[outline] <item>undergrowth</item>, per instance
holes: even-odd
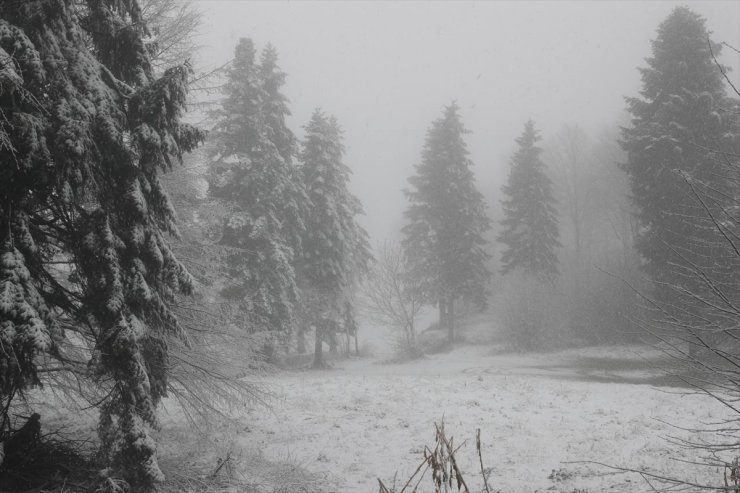
[[[0,443],[2,455],[0,459],[0,491],[64,491],[70,493],[93,491],[103,489],[104,478],[100,476],[101,466],[98,462],[93,444],[89,440],[75,438],[59,430],[42,433],[40,415],[32,414],[18,429],[11,429]]]
[[[444,421],[439,424],[435,423],[435,447],[424,446],[422,459],[412,475],[405,480],[400,480],[396,475],[390,484],[386,484],[382,479],[377,479],[379,488],[378,493],[417,493],[423,485],[432,486],[434,493],[469,493],[473,492],[488,493],[503,493],[502,490],[494,489],[491,477],[493,471],[492,467],[486,467],[481,449],[480,429],[476,429],[476,450],[481,478],[480,484],[473,485],[465,479],[465,474],[458,464],[457,453],[465,445],[465,441],[456,447],[454,437],[448,437],[445,432]],[[588,493],[587,490],[576,489],[567,492],[561,491],[561,493]],[[552,475],[562,476],[564,471],[553,471],[550,479],[554,479]]]

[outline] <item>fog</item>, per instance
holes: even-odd
[[[206,14],[199,39],[202,48],[198,65],[203,69],[221,66],[233,57],[233,49],[239,37],[251,37],[259,49],[270,42],[278,49],[280,66],[288,75],[283,91],[290,100],[292,117],[289,123],[299,137],[314,108],[320,107],[337,117],[345,132],[346,162],[353,170],[352,190],[363,203],[367,215],[360,220],[375,242],[395,235],[401,224],[405,201],[402,191],[419,158],[426,130],[445,105],[457,100],[469,134],[467,140],[479,186],[493,210],[498,206],[500,188],[508,170],[508,160],[525,120],[534,119],[545,141],[565,123],[577,123],[593,135],[624,120],[625,96],[636,96],[640,87],[639,68],[649,54],[657,27],[676,5],[687,5],[705,17],[716,41],[740,45],[740,2],[730,1],[673,2],[586,2],[262,2],[201,0],[195,4]],[[720,60],[736,73],[740,70],[740,55],[725,48]]]
[[[269,2],[209,0],[0,0],[0,491],[271,493],[538,492],[740,491],[740,1]]]

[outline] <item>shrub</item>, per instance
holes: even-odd
[[[517,274],[511,274],[504,277],[504,285],[496,300],[496,306],[499,317],[500,334],[503,338],[505,343],[515,350],[533,350],[561,346],[570,335],[564,327],[562,309],[560,304],[561,298],[556,292],[553,286],[548,286],[533,278]]]

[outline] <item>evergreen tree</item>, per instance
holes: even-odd
[[[288,163],[292,163],[294,157],[297,153],[297,141],[292,131],[287,127],[286,118],[291,114],[288,105],[288,100],[280,91],[285,82],[286,76],[277,65],[278,57],[277,51],[273,45],[268,44],[261,53],[259,68],[259,76],[264,92],[264,96],[262,104],[262,111],[268,139],[274,143],[281,157]]]
[[[684,284],[685,278],[674,265],[699,262],[712,256],[707,250],[707,239],[713,229],[701,205],[692,194],[688,182],[702,183],[722,193],[733,194],[728,188],[732,181],[724,178],[714,151],[723,148],[728,115],[721,108],[727,102],[721,69],[715,63],[711,52],[719,53],[721,46],[709,41],[704,19],[685,7],[677,7],[658,28],[657,37],[652,43],[652,56],[647,59],[648,66],[640,70],[642,79],[641,98],[628,98],[628,108],[632,116],[632,126],[623,130],[623,147],[627,153],[627,160],[623,166],[629,177],[633,200],[638,209],[637,216],[641,227],[637,236],[636,247],[645,260],[646,271],[664,287]]]
[[[290,329],[297,292],[293,265],[295,254],[299,252],[302,226],[301,205],[306,200],[292,162],[296,140],[284,122],[289,113],[285,98],[279,91],[285,77],[277,66],[275,49],[269,47],[264,51],[261,66],[255,62],[256,52],[250,39],[241,39],[236,47],[234,62],[227,75],[226,97],[216,115],[218,122],[213,131],[213,145],[216,152],[211,181],[211,195],[227,202],[232,209],[224,223],[222,243],[234,248],[228,258],[229,280],[223,294],[228,298],[241,301],[251,331],[280,331],[285,333]]]
[[[175,67],[155,80],[143,40],[147,34],[137,2],[130,0],[0,2],[0,191],[0,393],[4,413],[15,395],[41,382],[38,368],[51,362],[83,383],[92,375],[99,393],[101,454],[109,462],[111,475],[124,478],[137,491],[151,491],[163,477],[156,460],[156,445],[150,433],[157,423],[156,406],[166,394],[168,379],[168,339],[181,333],[169,304],[175,293],[191,291],[191,278],[169,248],[166,233],[176,233],[173,211],[158,176],[200,141],[203,133],[179,121],[186,101],[187,67]],[[7,438],[9,422],[3,415],[0,442]]]
[[[322,351],[322,341],[333,337],[332,328],[338,325],[355,286],[358,274],[366,270],[370,255],[367,234],[356,222],[356,217],[362,213],[362,203],[347,190],[351,171],[343,162],[344,149],[341,130],[335,118],[325,116],[320,110],[316,110],[305,128],[306,133],[301,153],[303,179],[310,204],[306,218],[306,230],[303,242],[303,254],[299,264],[304,310],[307,322],[316,327],[314,367],[323,366]]]
[[[485,300],[486,285],[491,275],[485,264],[490,257],[485,250],[486,241],[483,236],[490,228],[490,222],[486,215],[483,197],[476,187],[467,148],[463,138],[466,131],[460,119],[457,104],[453,104],[445,108],[443,116],[434,122],[428,131],[422,154],[422,162],[416,166],[417,174],[409,179],[412,189],[405,192],[410,203],[405,215],[408,222],[403,229],[404,239],[402,244],[408,261],[412,283],[428,302],[437,302],[440,310],[440,325],[448,327],[450,341],[454,340],[454,302],[461,297],[482,304]]]
[[[497,240],[507,245],[501,259],[503,274],[518,270],[541,280],[550,282],[558,275],[556,248],[560,246],[557,215],[552,189],[552,183],[546,172],[545,165],[540,158],[542,149],[536,145],[540,138],[534,127],[534,123],[530,119],[525,125],[524,131],[517,141],[519,148],[512,158],[508,183],[502,189],[506,197],[502,202],[505,218],[501,222],[504,229]]]

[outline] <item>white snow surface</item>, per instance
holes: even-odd
[[[714,422],[729,415],[725,407],[705,396],[687,395],[685,389],[650,385],[660,370],[642,369],[647,350],[636,348],[596,348],[530,355],[492,355],[490,347],[461,347],[452,352],[402,364],[384,364],[368,359],[337,362],[331,370],[285,372],[264,378],[275,396],[271,413],[258,409],[244,416],[244,426],[235,439],[244,449],[261,451],[268,459],[293,460],[312,471],[324,474],[337,492],[378,492],[378,477],[390,486],[395,475],[398,490],[420,463],[424,445],[434,446],[434,424],[444,419],[447,436],[454,436],[456,444],[466,443],[456,455],[472,491],[484,491],[475,446],[475,430],[480,427],[484,465],[493,469],[489,479],[491,491],[512,492],[554,491],[571,493],[577,488],[589,491],[633,492],[653,490],[640,476],[577,461],[598,461],[612,465],[646,470],[662,475],[722,484],[722,469],[684,464],[698,459],[696,452],[671,446],[666,437],[690,437],[678,427],[694,427],[703,422]],[[624,363],[611,370],[571,364],[583,357]],[[417,491],[433,491],[427,478]]]

